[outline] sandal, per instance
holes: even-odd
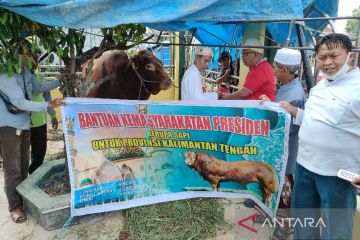
[[[19,207],[17,208],[16,208],[10,211],[10,215],[14,223],[21,223],[25,221],[27,219],[25,214],[23,210],[21,210],[23,209]]]

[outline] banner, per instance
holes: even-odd
[[[260,105],[258,101],[214,101],[209,104],[203,103],[193,104],[179,101],[165,102],[110,100],[100,99],[66,98],[67,105],[62,107],[62,115],[70,177],[71,191],[71,210],[73,216],[115,210],[156,203],[196,197],[251,198],[268,214],[273,215],[279,201],[286,165],[290,116],[274,103],[267,103]]]

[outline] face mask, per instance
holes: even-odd
[[[337,72],[333,75],[329,75],[325,73],[322,71],[320,71],[323,77],[331,81],[335,81],[341,79],[345,73],[349,71],[350,68],[348,64],[347,64],[350,54],[349,55],[348,53],[347,58],[344,64],[339,70],[338,72]]]

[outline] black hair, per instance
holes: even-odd
[[[230,54],[228,52],[224,51],[220,53],[218,60],[220,62],[226,62],[226,61],[230,62]]]
[[[327,45],[325,46],[329,49],[337,48],[340,47],[345,49],[347,53],[351,52],[352,48],[353,48],[352,43],[350,39],[347,35],[339,33],[331,33],[319,39],[315,47],[315,52],[318,53],[319,48],[323,45]]]
[[[41,50],[38,48],[35,49],[35,52],[32,52],[32,45],[29,40],[25,39],[24,38],[21,42],[15,43],[19,45],[19,48],[18,53],[22,55],[25,54],[30,56],[37,62],[41,54]],[[23,45],[20,45],[21,44]]]

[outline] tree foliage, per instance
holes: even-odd
[[[82,29],[69,29],[58,27],[49,26],[35,22],[22,16],[2,8],[0,8],[0,73],[5,73],[9,75],[20,72],[21,58],[19,51],[24,48],[26,52],[35,53],[38,49],[42,49],[47,52],[50,64],[53,60],[55,54],[65,62],[67,72],[74,75],[80,64],[76,61],[76,57],[79,59],[83,51],[86,35]],[[100,30],[103,34],[103,39],[100,45],[93,54],[98,53],[98,55],[104,51],[110,49],[128,49],[128,42],[140,42],[146,30],[145,26],[138,24],[125,24],[116,26],[112,28],[104,28]],[[35,64],[31,58],[27,57],[26,62],[29,67]],[[30,40],[30,46],[26,39]]]
[[[347,20],[347,23],[345,29],[348,34],[352,37],[356,37],[357,35],[359,24],[359,19],[349,19],[351,20]],[[352,13],[352,16],[359,16],[360,18],[360,6],[359,4],[358,8],[354,9]]]
[[[20,71],[21,58],[20,51],[30,52],[34,54],[40,49],[47,51],[49,55],[49,61],[52,62],[55,53],[61,59],[69,57],[69,52],[71,47],[82,48],[84,43],[85,37],[81,32],[70,32],[63,28],[47,26],[30,20],[22,16],[4,9],[0,9],[0,20],[1,24],[0,31],[0,72],[10,75]],[[35,64],[31,58],[27,57],[27,65],[30,67]]]

